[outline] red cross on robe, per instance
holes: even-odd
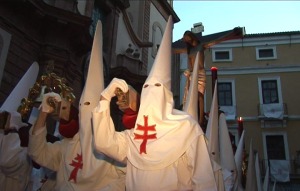
[[[144,134],[140,135],[141,134],[134,133],[135,137],[134,136],[135,141],[137,139],[141,139],[143,140],[140,146],[140,154],[144,153],[147,154],[146,150],[146,146],[148,139],[157,139],[156,134],[157,133],[148,135],[148,131],[156,131],[155,126],[157,125],[152,125],[148,126],[148,116],[144,116],[144,127],[143,125],[137,124],[137,130],[145,131],[144,132]]]
[[[81,154],[77,154],[77,155],[73,161],[72,159],[72,163],[68,164],[70,165],[74,167],[74,168],[71,173],[69,179],[69,181],[74,180],[75,184],[77,181],[77,174],[79,169],[82,169],[83,165],[82,160],[82,156]]]

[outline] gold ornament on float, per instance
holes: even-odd
[[[40,77],[29,91],[28,97],[21,100],[21,104],[18,109],[18,111],[21,115],[23,121],[28,121],[33,107],[38,107],[43,99],[43,95],[50,92],[55,92],[61,96],[62,101],[58,103],[48,100],[49,105],[55,109],[51,116],[58,120],[61,118],[65,120],[69,120],[69,115],[71,104],[75,101],[76,97],[73,93],[73,89],[66,85],[67,80],[58,76],[51,71],[55,68],[51,65],[53,64],[48,64],[46,68],[46,73]]]

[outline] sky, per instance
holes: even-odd
[[[173,0],[173,8],[180,20],[179,22],[174,24],[173,35],[173,42],[181,39],[185,31],[192,28],[194,23],[202,22],[204,29],[203,35],[207,35],[224,31],[230,30],[236,27],[245,27],[246,34],[261,33],[283,32],[288,31],[300,31],[300,1],[241,1],[213,1],[191,0]]]

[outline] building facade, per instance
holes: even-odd
[[[85,1],[73,0],[38,0],[16,1],[4,0],[0,5],[0,105],[4,102],[7,97],[32,63],[36,61],[39,65],[40,71],[39,77],[48,72],[54,72],[59,76],[66,79],[68,85],[72,88],[76,98],[74,105],[77,106],[83,88],[89,61],[88,60],[92,45],[94,32],[97,21],[101,20],[103,28],[103,55],[106,85],[114,77],[123,78],[138,91],[140,91],[153,62],[169,16],[172,15],[175,24],[179,19],[172,7],[172,1],[162,0],[158,1],[154,0],[137,1],[135,0],[116,0],[112,1],[100,0],[89,0]]]
[[[271,162],[275,168],[276,163],[284,166],[282,170],[288,170],[289,177],[291,181],[299,181],[300,167],[300,141],[298,136],[300,133],[300,99],[299,95],[300,87],[299,81],[300,73],[300,58],[299,54],[300,46],[300,31],[294,31],[290,32],[279,32],[259,34],[246,34],[240,39],[227,40],[214,45],[204,51],[205,60],[205,67],[207,78],[207,82],[205,96],[205,112],[209,112],[212,99],[212,91],[213,83],[211,70],[212,66],[217,68],[218,96],[218,102],[220,109],[225,112],[228,126],[230,132],[235,138],[234,140],[237,144],[239,140],[239,132],[240,124],[237,118],[242,117],[242,127],[245,131],[245,146],[246,152],[249,152],[249,147],[251,140],[254,151],[258,153],[260,164],[261,173],[264,175],[267,166]],[[183,69],[187,64],[187,53],[181,53],[180,56]],[[183,91],[183,84],[180,89]]]

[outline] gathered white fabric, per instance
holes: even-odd
[[[10,113],[10,128],[13,129],[19,130],[19,128],[20,128],[27,125],[27,124],[22,122],[21,114],[19,112],[13,111],[11,112]]]
[[[95,138],[95,149],[98,151],[103,153],[120,161],[127,161],[126,180],[126,190],[132,191],[139,190],[147,191],[160,190],[180,190],[215,191],[217,190],[214,176],[204,135],[199,135],[195,137],[186,150],[181,156],[170,161],[165,161],[164,157],[170,158],[171,155],[175,156],[183,150],[180,144],[175,142],[180,139],[189,142],[188,138],[182,137],[184,134],[172,138],[167,135],[161,137],[156,144],[159,153],[153,154],[155,147],[149,151],[146,145],[146,152],[151,154],[151,158],[147,157],[143,157],[147,154],[142,153],[140,159],[139,156],[129,158],[130,151],[135,151],[137,155],[140,151],[140,144],[135,145],[131,143],[131,136],[133,133],[134,129],[127,130],[120,132],[116,132],[115,129],[114,124],[110,116],[109,103],[107,100],[102,100],[93,112],[93,127]],[[172,135],[173,131],[182,131],[178,128],[172,129],[171,127],[165,127]],[[182,129],[191,132],[191,126],[182,126]],[[177,110],[173,110],[173,115],[182,115],[183,113]],[[148,162],[155,165],[152,167],[147,163],[144,169],[143,164]],[[195,132],[202,128],[198,125],[196,128]],[[156,161],[153,157],[159,155]],[[156,163],[160,162],[164,163],[161,165]],[[187,117],[187,119],[194,120],[191,118]],[[161,149],[160,148],[166,145],[166,147]],[[162,140],[166,137],[166,141]],[[162,143],[160,146],[158,142]]]
[[[275,104],[263,104],[262,106],[262,110],[265,117],[271,118],[282,119],[283,117],[284,110],[283,109],[283,105],[281,104],[277,104],[273,103]]]
[[[47,143],[45,139],[46,133],[46,127],[41,130],[32,135],[32,130],[30,130],[30,135],[28,151],[29,156],[35,161],[42,166],[49,168],[49,169],[57,172],[55,190],[61,191],[72,190],[78,191],[87,190],[104,191],[108,190],[113,191],[122,191],[125,187],[125,172],[124,174],[125,166],[115,165],[113,160],[101,153],[93,156],[88,162],[94,169],[89,168],[86,174],[83,170],[85,161],[83,161],[82,151],[81,147],[79,134],[77,134],[72,138],[65,138],[61,141],[58,141],[52,144]]]
[[[129,144],[131,149],[128,152],[128,158],[132,164],[138,168],[146,170],[150,170],[164,168],[177,160],[187,149],[195,138],[203,133],[195,120],[190,116],[184,112],[173,109],[173,100],[172,93],[166,88],[165,88],[161,82],[155,80],[151,80],[146,83],[149,87],[144,88],[141,95],[141,103],[134,131],[130,131],[130,140]],[[149,126],[153,126],[153,130],[146,130]],[[155,84],[160,84],[160,86],[156,86]],[[147,139],[148,136],[153,137]],[[143,138],[137,138],[141,136]]]
[[[220,110],[224,112],[227,120],[235,120],[236,118],[236,107],[234,106],[220,106]]]
[[[23,147],[20,147],[20,141],[18,133],[10,133],[5,135],[0,131],[0,179],[1,191],[24,190],[26,190],[30,180],[30,176],[32,167],[29,157],[27,155],[27,148]]]
[[[275,180],[279,182],[286,182],[290,181],[290,176],[289,178],[290,170],[290,166],[289,161],[285,160],[270,160],[270,174],[272,179]]]

